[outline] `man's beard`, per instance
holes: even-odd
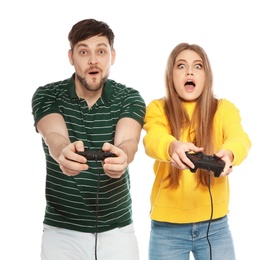
[[[77,73],[77,78],[84,88],[89,91],[97,91],[101,89],[104,85],[107,79],[107,77],[102,78],[100,82],[97,86],[94,87],[86,82],[85,78],[83,78],[79,75]]]

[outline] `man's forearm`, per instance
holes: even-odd
[[[132,162],[134,159],[135,155],[138,150],[138,146],[139,140],[135,139],[129,139],[124,141],[118,145],[116,145],[117,147],[121,149],[126,153],[127,157],[127,162],[128,164]]]
[[[41,135],[49,149],[51,156],[57,161],[61,153],[61,152],[70,142],[68,135],[68,132],[63,116],[59,114],[55,113],[44,116],[38,123],[37,126],[38,131]]]
[[[57,161],[63,149],[69,144],[70,144],[70,140],[62,135],[58,133],[49,133],[44,139],[45,142],[49,149],[50,155]]]

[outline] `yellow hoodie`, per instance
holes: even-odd
[[[151,219],[159,221],[175,223],[191,223],[209,220],[211,215],[211,205],[209,192],[207,186],[197,185],[195,175],[188,170],[184,170],[181,177],[179,187],[176,189],[165,188],[168,182],[162,180],[168,175],[170,163],[170,156],[168,153],[170,143],[175,139],[170,133],[170,128],[164,110],[164,103],[163,99],[158,99],[151,102],[147,107],[145,119],[144,129],[146,133],[143,140],[146,154],[155,160],[153,171],[154,169],[155,179],[151,194],[151,210],[150,215]],[[219,150],[231,150],[234,156],[233,166],[239,165],[246,157],[251,147],[251,142],[248,136],[244,131],[241,124],[241,119],[239,111],[231,102],[225,99],[220,99],[214,119],[214,133],[215,153]],[[228,177],[215,178],[214,183],[210,185],[213,201],[213,219],[219,218],[224,216],[228,213],[229,201],[229,186]],[[190,116],[191,116],[195,106],[194,102],[183,103]],[[187,142],[188,131],[186,128],[180,141]]]

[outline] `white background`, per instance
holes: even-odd
[[[0,5],[1,61],[1,190],[0,236],[1,240],[0,259],[39,259],[45,201],[44,196],[45,165],[40,136],[35,132],[31,112],[31,98],[37,87],[55,81],[70,77],[73,71],[67,57],[68,46],[67,35],[73,24],[82,19],[93,18],[107,22],[115,33],[116,62],[112,68],[110,78],[139,90],[147,103],[164,95],[164,71],[167,57],[174,46],[181,42],[197,43],[205,49],[210,59],[214,74],[214,88],[217,98],[225,97],[231,101],[240,109],[244,126],[253,143],[249,156],[240,166],[236,167],[230,176],[231,188],[230,221],[237,253],[237,259],[278,259],[277,246],[277,154],[277,70],[278,50],[277,30],[278,18],[275,0],[253,1],[222,1],[210,0],[188,1],[184,0],[160,1],[81,1],[27,1],[2,1]],[[130,166],[132,182],[131,190],[133,198],[134,219],[141,253],[141,259],[146,260],[150,225],[149,212],[149,197],[153,178],[152,167],[153,161],[146,156],[141,142],[134,162]]]

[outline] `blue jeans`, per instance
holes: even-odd
[[[213,220],[210,222],[208,242],[207,237],[207,230],[209,221],[189,224],[176,224],[156,221],[152,220],[151,225],[151,231],[149,245],[149,260],[189,260],[190,252],[191,252],[196,260],[210,260],[210,251],[209,242],[211,246],[211,250],[212,260],[235,260],[235,252],[232,238],[228,223],[228,217],[226,216],[219,219]]]

